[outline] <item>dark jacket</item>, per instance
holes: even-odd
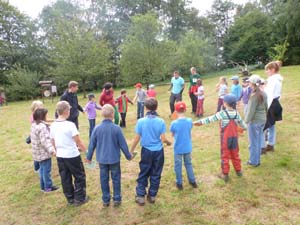
[[[78,104],[78,100],[77,95],[71,92],[65,91],[63,95],[61,96],[60,100],[62,101],[66,101],[70,104],[71,108],[70,111],[70,115],[68,119],[68,120],[72,121],[76,119],[79,115],[79,114],[78,110],[82,112],[83,112],[83,108]]]
[[[281,121],[282,119],[282,107],[279,101],[279,98],[275,98],[277,99],[273,99],[272,103],[269,109],[268,108],[267,117],[267,121],[265,125],[264,130],[265,130],[270,127],[274,125],[276,121]]]

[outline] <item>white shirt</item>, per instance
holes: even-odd
[[[220,84],[219,91],[218,96],[219,94],[219,98],[223,99],[227,92],[227,85],[225,84]]]
[[[283,77],[279,74],[275,74],[268,77],[267,82],[265,89],[264,90],[267,95],[268,108],[271,106],[273,99],[277,98],[281,96],[282,85]]]
[[[69,121],[56,121],[54,122],[53,122],[50,128],[50,139],[54,139],[55,143],[56,151],[56,155],[57,157],[66,158],[72,158],[76,157],[80,155],[80,153],[74,140],[73,137],[79,134],[79,133],[74,123],[73,123]]]
[[[199,95],[197,96],[199,100],[200,99],[204,99],[204,93],[202,92],[204,92],[204,88],[202,85],[198,87],[197,92],[198,94],[203,93],[203,94],[203,95]]]

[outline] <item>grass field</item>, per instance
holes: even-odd
[[[184,191],[178,191],[175,186],[175,175],[173,171],[173,147],[165,147],[166,158],[157,202],[153,205],[147,204],[143,207],[137,206],[134,201],[136,180],[139,170],[138,165],[140,154],[131,162],[125,160],[122,155],[122,188],[123,202],[121,208],[102,208],[101,195],[99,180],[99,169],[86,169],[87,177],[87,192],[90,197],[90,202],[80,207],[68,207],[62,191],[56,161],[53,157],[53,169],[52,176],[54,181],[60,188],[58,192],[46,194],[40,192],[38,175],[33,172],[33,165],[30,146],[25,143],[25,139],[29,133],[30,102],[15,102],[0,108],[0,209],[0,224],[300,224],[300,156],[299,147],[300,119],[299,115],[300,107],[300,66],[282,68],[281,73],[284,77],[283,93],[281,101],[284,109],[284,121],[277,123],[277,143],[275,152],[262,156],[261,166],[257,168],[250,168],[244,165],[248,158],[247,139],[247,132],[240,139],[240,153],[243,164],[244,177],[238,179],[232,169],[230,182],[226,184],[215,176],[220,171],[219,142],[219,131],[217,123],[193,128],[193,164],[196,177],[200,185],[198,189],[193,189],[188,183],[184,171]],[[213,76],[204,77],[205,95],[205,117],[215,112],[217,100],[217,95],[214,88],[219,77]],[[157,86],[159,105],[158,113],[166,120],[168,130],[170,121],[168,117],[169,113],[167,86]],[[127,121],[128,127],[123,131],[130,146],[134,135],[135,116],[136,106],[130,106]],[[85,144],[88,145],[88,122],[85,115],[80,115],[80,132]],[[49,118],[54,114],[55,103],[48,100],[44,103],[49,111]],[[189,99],[185,90],[184,99],[188,104],[188,113],[191,109]],[[80,103],[84,106],[87,100],[79,96]],[[129,98],[134,96],[134,90],[130,89],[128,93]],[[255,72],[265,77],[264,70]],[[98,115],[97,122],[102,121]],[[172,138],[168,131],[167,137]],[[222,74],[228,77],[232,74]]]

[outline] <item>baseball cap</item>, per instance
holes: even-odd
[[[237,75],[235,75],[231,77],[231,80],[239,80],[239,76]]]
[[[96,97],[95,96],[93,93],[89,93],[88,96],[89,99],[92,98]]]
[[[251,77],[250,75],[249,82],[255,84],[259,83],[261,79],[259,75],[253,74]]]
[[[184,112],[186,109],[186,104],[184,102],[180,101],[176,103],[175,104],[175,111],[178,112]]]
[[[229,105],[231,106],[235,104],[237,100],[235,95],[231,94],[228,94],[224,96],[224,102],[225,102]]]
[[[136,89],[138,86],[138,88],[142,88],[142,84],[140,83],[136,83],[135,85]]]

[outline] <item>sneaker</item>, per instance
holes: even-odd
[[[147,198],[148,202],[152,204],[155,203],[155,197],[148,195],[147,194]]]
[[[114,205],[112,206],[116,207],[119,207],[121,205],[121,201],[114,201]]]
[[[230,181],[229,180],[229,178],[228,174],[226,174],[220,173],[218,176],[218,177],[226,182]]]
[[[75,207],[80,206],[88,202],[89,201],[89,197],[87,195],[84,200],[80,201],[76,200],[74,200],[74,206],[77,206]]]
[[[241,171],[237,171],[236,174],[238,177],[242,177],[243,176],[243,172]]]
[[[176,183],[176,186],[178,190],[183,190],[183,185],[181,184]]]
[[[189,182],[190,185],[194,188],[198,188],[198,186],[196,182]]]
[[[52,188],[46,188],[44,191],[44,193],[47,193],[55,191],[59,189],[59,187],[55,186],[50,187]]]
[[[106,207],[104,208],[109,207],[110,203],[111,202],[103,202],[103,207]]]
[[[274,146],[271,145],[267,145],[266,150],[267,152],[271,151],[269,152],[274,152],[275,148],[274,150]]]
[[[135,201],[138,205],[143,206],[145,205],[145,198],[140,196],[136,196],[135,199]]]

